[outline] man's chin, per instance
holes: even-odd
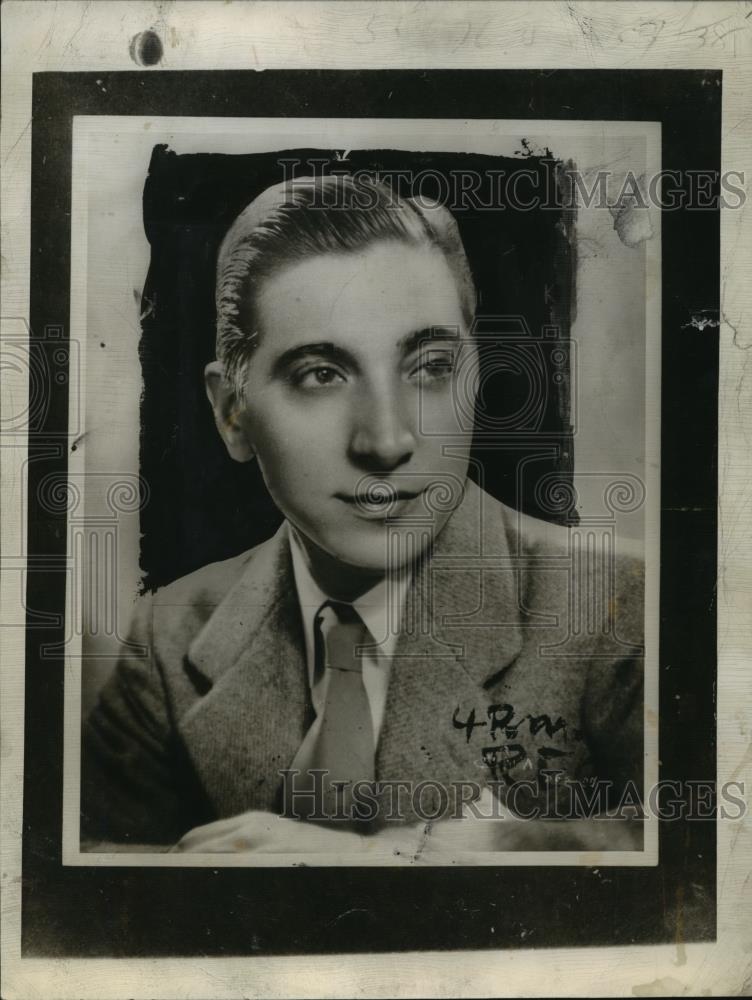
[[[376,578],[408,569],[421,558],[430,545],[432,535],[423,528],[412,527],[395,530],[380,529],[380,537],[364,538],[365,532],[360,532],[357,538],[349,539],[343,536],[343,532],[332,538],[321,538],[314,543],[317,550],[326,554],[330,571],[333,566],[340,566],[343,575],[354,574],[372,576]],[[368,534],[377,535],[374,530]]]

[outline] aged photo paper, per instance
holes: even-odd
[[[618,4],[592,3],[28,3],[3,5],[3,716],[3,996],[45,996],[714,995],[748,990],[750,928],[743,901],[749,870],[749,509],[748,236],[750,4]]]

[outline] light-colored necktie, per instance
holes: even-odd
[[[373,781],[375,774],[375,743],[372,718],[362,672],[362,657],[357,649],[369,641],[367,629],[357,612],[351,605],[330,601],[323,604],[316,617],[314,628],[317,671],[323,662],[326,672],[325,698],[320,714],[302,745],[291,767],[300,772],[293,780],[295,791],[309,793],[294,795],[292,814],[322,821],[321,812],[330,817],[349,815],[352,807],[351,785],[359,781]],[[311,773],[315,769],[323,772],[317,782]],[[322,801],[317,802],[312,793],[316,789]],[[332,783],[348,783],[338,790]],[[288,795],[285,805],[288,813],[291,801]]]

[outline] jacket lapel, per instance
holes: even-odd
[[[285,524],[272,539],[254,551],[241,578],[215,610],[187,653],[192,664],[211,682],[211,688],[180,720],[179,729],[202,783],[220,816],[234,814],[249,809],[275,809],[279,786],[279,770],[289,766],[310,722],[312,712],[305,669],[303,634],[292,575],[287,528]]]
[[[469,761],[465,730],[454,721],[464,722],[472,711],[485,710],[484,685],[501,674],[517,658],[522,644],[518,595],[519,569],[511,553],[502,507],[468,480],[463,500],[437,538],[430,556],[417,567],[408,593],[392,667],[384,722],[377,750],[376,773],[380,780],[451,782],[475,777],[482,784],[484,769],[483,760]],[[290,556],[286,524],[272,539],[254,551],[240,579],[219,604],[189,649],[188,659],[212,686],[181,718],[178,727],[202,783],[220,816],[252,809],[277,809],[280,770],[290,766],[313,717],[305,665],[305,645]],[[428,795],[422,805],[430,808]]]
[[[429,780],[448,786],[451,782],[475,778],[481,785],[485,766],[476,749],[477,761],[470,759],[465,729],[459,723],[466,721],[472,711],[484,712],[487,700],[482,687],[500,674],[518,657],[522,645],[518,595],[518,569],[510,553],[502,507],[468,480],[463,500],[439,535],[430,557],[417,568],[407,599],[393,665],[384,724],[377,753],[377,775],[381,778],[416,783]],[[431,808],[427,794],[422,806]]]

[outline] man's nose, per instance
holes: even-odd
[[[396,393],[372,391],[363,394],[357,402],[350,442],[350,455],[355,464],[368,470],[389,471],[403,465],[412,457],[416,443],[413,421]]]

